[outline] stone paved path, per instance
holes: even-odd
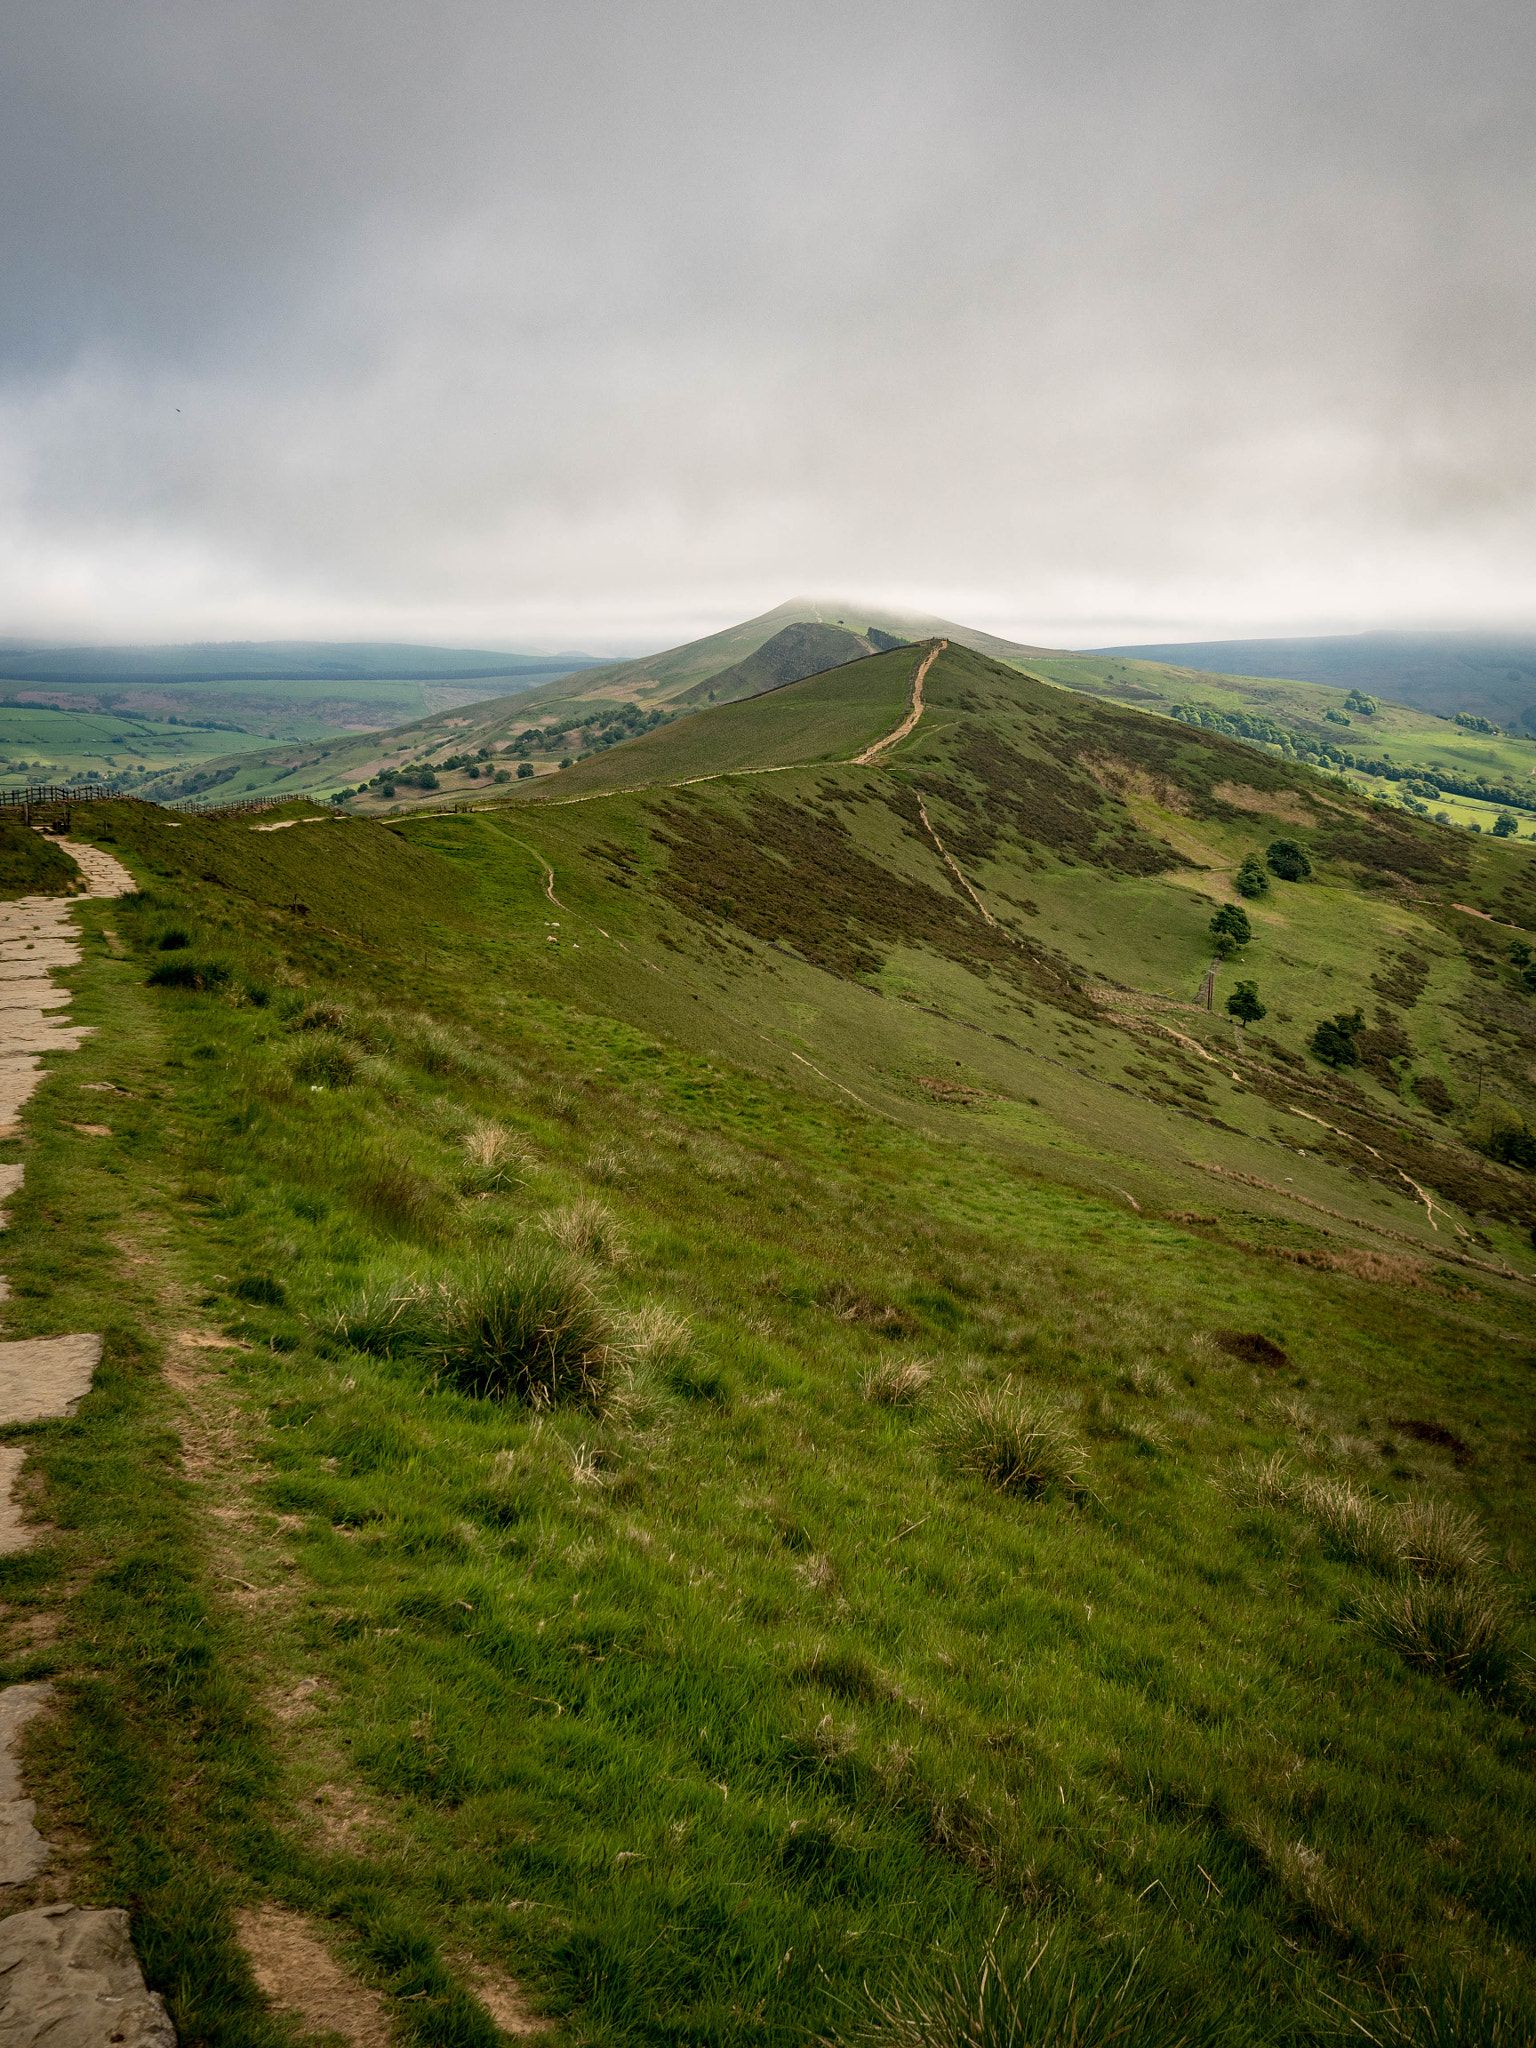
[[[148,1992],[130,1943],[127,1913],[53,1904],[0,1918],[0,2045],[9,2048],[176,2048],[174,2031],[160,1996]],[[53,983],[54,970],[76,964],[81,954],[71,911],[75,898],[26,897],[0,904],[0,1136],[18,1136],[20,1112],[42,1078],[41,1055],[76,1049],[86,1030],[65,1020],[70,994]],[[0,1342],[0,1427],[71,1414],[89,1388],[103,1345],[95,1332]],[[50,1704],[52,1686],[30,1682],[0,1689],[0,1914],[7,1890],[28,1883],[46,1867],[51,1851],[34,1826],[34,1804],[25,1797],[15,1748],[26,1724]],[[24,1549],[35,1535],[14,1495],[27,1455],[22,1447],[0,1448],[0,1552]],[[90,897],[116,897],[137,886],[126,870],[104,850],[63,838],[59,842],[83,871]],[[0,1168],[0,1205],[16,1195],[25,1168],[5,1165]],[[0,1276],[0,1303],[8,1296]]]

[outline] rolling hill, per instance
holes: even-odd
[[[7,1235],[7,1335],[108,1327],[98,1388],[75,1417],[20,1436],[44,1541],[8,1564],[0,1646],[13,1679],[54,1678],[56,1715],[27,1760],[40,1831],[81,1843],[71,1894],[122,1900],[183,2039],[266,2039],[271,2028],[235,1937],[255,1901],[321,1928],[380,2035],[479,2048],[552,2019],[594,2045],[1023,2040],[1171,2048],[1316,2048],[1364,2037],[1431,2048],[1532,2038],[1532,1362],[1536,1355],[1536,1003],[1518,955],[1536,943],[1536,885],[1525,849],[1448,830],[1225,735],[1051,685],[963,645],[887,651],[659,726],[475,810],[371,820],[300,803],[253,823],[104,801],[75,821],[132,868],[139,894],[86,906],[76,1014],[94,1027],[33,1097]],[[1213,962],[1212,917],[1239,924],[1233,956]]]
[[[1350,635],[1186,643],[1102,649],[1093,652],[1231,676],[1282,677],[1322,684],[1339,691],[1356,689],[1434,714],[1468,713],[1536,733],[1536,637],[1528,634],[1369,632]]]

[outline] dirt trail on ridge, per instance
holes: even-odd
[[[890,733],[854,757],[854,765],[868,765],[911,733],[919,722],[923,709],[923,683],[929,669],[937,658],[948,646],[948,641],[942,639],[934,643],[919,665],[913,679],[910,705],[907,713],[899,725]]]

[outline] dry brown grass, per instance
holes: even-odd
[[[492,1120],[480,1118],[464,1134],[461,1141],[465,1157],[458,1179],[460,1193],[478,1195],[504,1192],[520,1184],[529,1170],[530,1161],[525,1149],[506,1127]]]
[[[594,1198],[587,1197],[542,1217],[543,1230],[566,1252],[605,1265],[620,1265],[628,1256],[628,1249],[622,1237],[616,1220],[608,1208]]]
[[[1400,1555],[1404,1563],[1422,1580],[1471,1582],[1486,1577],[1493,1555],[1474,1516],[1439,1500],[1421,1498],[1401,1503],[1396,1516]]]
[[[886,1360],[868,1369],[862,1377],[861,1390],[865,1400],[877,1405],[906,1408],[915,1407],[934,1378],[931,1361],[920,1358]]]

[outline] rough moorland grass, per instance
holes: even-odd
[[[1039,1498],[1057,1489],[1075,1493],[1086,1456],[1061,1409],[1007,1387],[960,1393],[933,1425],[933,1442],[940,1457],[957,1469],[972,1474],[1003,1493]]]
[[[1167,2003],[1122,2007],[1151,2048],[1207,2023],[1288,2045],[1384,2025],[1407,1958],[1432,2015],[1470,1972],[1477,2038],[1515,2037],[1531,1954],[1523,1908],[1533,1813],[1521,1726],[1340,1619],[1383,1583],[1287,1505],[1263,1542],[1234,1527],[1216,1477],[1291,1440],[1260,1368],[1212,1353],[1210,1328],[1266,1330],[1283,1342],[1324,1432],[1358,1431],[1370,1389],[1391,1384],[1396,1414],[1473,1401],[1492,1421],[1479,1443],[1478,1504],[1501,1550],[1530,1529],[1499,1415],[1524,1413],[1504,1328],[1525,1327],[1518,1302],[1401,1305],[1339,1280],[1273,1265],[1016,1172],[755,1080],[541,997],[501,1012],[479,943],[468,973],[435,989],[456,1031],[531,1077],[525,1090],[400,1063],[398,1087],[295,1088],[280,1020],[209,991],[153,990],[94,954],[86,978],[126,974],[161,1040],[155,1059],[117,1068],[105,1033],[85,1045],[76,1074],[120,1086],[93,1179],[65,1114],[37,1140],[7,1249],[13,1329],[88,1328],[106,1275],[122,1276],[145,1322],[198,1321],[247,1348],[204,1356],[233,1435],[196,1488],[227,1486],[188,1560],[197,1606],[133,1563],[155,1546],[115,1540],[116,1487],[99,1442],[59,1425],[46,1511],[66,1532],[84,1515],[114,1574],[104,1583],[33,1562],[36,1589],[72,1614],[63,1643],[135,1713],[117,1779],[72,1749],[55,1780],[175,1973],[187,1945],[185,2037],[234,2038],[209,1985],[221,1897],[274,1894],[347,1930],[411,2039],[474,2040],[459,1954],[511,1972],[595,2043],[792,2043],[851,2029],[901,1974],[893,1958],[947,1958],[974,1987],[997,1923],[1052,1937],[1082,2035],[1117,1987],[1101,1970],[1144,1953]],[[461,1390],[418,1358],[341,1346],[327,1324],[373,1266],[425,1271],[409,1234],[329,1169],[340,1145],[398,1154],[441,1204],[431,1271],[473,1267],[479,1217],[538,1232],[524,1195],[455,1204],[465,1133],[480,1116],[501,1121],[538,1155],[541,1206],[578,1200],[593,1156],[621,1151],[630,1265],[603,1283],[631,1314],[653,1299],[693,1328],[680,1379],[705,1399],[650,1398],[538,1409]],[[920,1345],[945,1384],[1030,1397],[1105,1422],[1088,1503],[1029,1508],[929,1455],[928,1433],[861,1395],[865,1372]],[[276,947],[253,928],[219,934],[245,972],[305,974],[328,995],[346,979],[296,913]],[[137,1518],[183,1497],[162,1408],[138,1440]],[[1168,1448],[1152,1458],[1093,1406],[1126,1381],[1156,1409]],[[692,1142],[706,1134],[752,1162],[700,1193]],[[373,1817],[338,1842],[314,1825],[338,1784]],[[264,1777],[226,1791],[241,1725]],[[240,1275],[280,1277],[285,1301],[238,1299]],[[154,1648],[116,1661],[115,1612]],[[407,1015],[425,998],[404,976],[389,1001]],[[304,1684],[305,1717],[265,1723],[284,1704]],[[40,1106],[74,1107],[61,1071]],[[1375,1451],[1373,1493],[1398,1487]]]

